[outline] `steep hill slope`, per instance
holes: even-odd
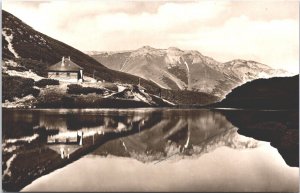
[[[92,58],[78,50],[70,46],[45,35],[35,30],[20,20],[4,10],[2,12],[3,18],[2,23],[3,29],[2,33],[3,49],[3,60],[10,59],[15,60],[26,67],[25,61],[31,60],[39,62],[35,64],[40,66],[40,70],[36,73],[43,74],[48,66],[60,61],[62,56],[70,56],[72,60],[84,68],[86,74],[92,74],[94,70],[98,71],[94,74],[100,79],[113,82],[118,81],[132,83],[137,83],[138,77],[124,73],[111,70],[107,68]],[[153,87],[157,87],[154,83],[147,82],[148,86]]]
[[[165,88],[185,90],[193,90],[208,93],[222,97],[223,97],[235,87],[253,79],[287,75],[288,73],[282,70],[275,70],[266,65],[253,61],[239,60],[235,60],[225,63],[221,63],[209,57],[202,55],[199,51],[188,50],[184,51],[177,48],[171,47],[167,49],[157,49],[147,46],[143,47],[133,51],[111,52],[89,52],[93,58],[100,62],[107,67],[116,70],[140,76],[146,79],[151,80]]]
[[[2,49],[3,61],[2,65],[6,68],[21,71],[28,71],[30,70],[42,76],[46,76],[46,68],[60,61],[62,56],[70,56],[73,61],[84,68],[84,74],[91,77],[94,73],[96,79],[107,82],[133,84],[138,84],[139,80],[139,76],[127,74],[129,73],[112,70],[104,66],[93,58],[70,46],[43,34],[35,30],[11,14],[3,10],[2,11],[2,29],[3,27],[2,36]],[[206,104],[217,100],[217,98],[211,95],[203,93],[195,93],[196,97],[194,99],[188,99],[194,103]],[[141,85],[146,88],[149,93],[158,95],[162,90],[156,83],[142,78],[140,81]],[[180,96],[180,93],[166,90],[169,94],[168,96],[172,98]],[[201,101],[201,96],[204,96],[208,100],[204,102]],[[181,98],[182,103],[187,103],[184,98]],[[179,102],[173,100],[172,102]]]

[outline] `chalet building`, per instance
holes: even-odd
[[[83,68],[79,66],[72,61],[71,60],[69,56],[68,58],[62,57],[62,60],[59,62],[49,67],[48,66],[47,72],[48,70],[48,78],[58,79],[63,81],[72,82],[83,82]]]

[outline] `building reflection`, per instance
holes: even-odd
[[[166,157],[173,153],[180,153],[187,155],[210,151],[220,146],[227,146],[232,148],[251,147],[256,145],[248,139],[241,140],[236,128],[220,113],[207,110],[180,110],[174,109],[164,110],[158,109],[149,111],[139,110],[124,110],[90,111],[66,111],[59,113],[56,111],[40,111],[32,112],[31,116],[20,115],[15,116],[17,121],[11,120],[15,124],[27,121],[31,127],[30,134],[39,133],[39,140],[61,155],[62,158],[67,158],[77,149],[83,145],[84,138],[93,137],[93,142],[95,136],[104,135],[108,133],[114,133],[121,134],[125,132],[131,131],[130,135],[126,137],[119,137],[118,142],[108,151],[105,150],[106,146],[101,146],[99,152],[107,152],[125,155],[145,155],[149,156],[158,155]],[[109,143],[115,144],[113,140]],[[9,124],[8,120],[4,120]]]

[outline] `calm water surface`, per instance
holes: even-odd
[[[267,142],[260,141],[238,134],[238,129],[220,112],[208,110],[180,109],[142,109],[124,110],[112,109],[58,110],[54,109],[48,110],[7,110],[3,109],[3,150],[4,154],[19,148],[25,143],[36,140],[50,149],[55,143],[63,144],[66,139],[70,140],[78,135],[78,131],[83,131],[83,138],[100,134],[104,135],[111,132],[120,133],[128,131],[133,131],[131,135],[110,140],[79,160],[38,179],[23,189],[25,191],[293,191],[297,192],[299,187],[298,182],[298,176],[299,168],[287,166],[285,162],[276,149]]]

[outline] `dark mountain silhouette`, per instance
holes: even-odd
[[[289,166],[298,167],[299,165],[299,75],[291,77],[286,77],[254,80],[238,87],[228,94],[225,99],[218,103],[209,106],[213,107],[234,108],[244,108],[249,110],[222,110],[222,112],[232,124],[239,128],[238,133],[250,137],[260,140],[267,141],[274,147],[278,149],[279,152]],[[263,110],[260,109],[267,109],[267,111]]]
[[[211,106],[215,107],[238,108],[266,109],[299,109],[299,75],[291,77],[279,77],[267,79],[257,79],[235,88],[232,92],[227,95],[225,99],[218,103]]]

